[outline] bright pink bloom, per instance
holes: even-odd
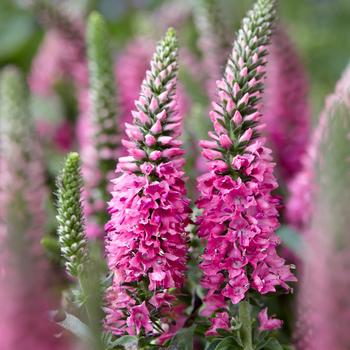
[[[142,85],[139,100],[135,102],[137,109],[133,114],[134,118],[133,124],[126,124],[126,132],[128,139],[123,142],[128,151],[129,156],[119,158],[117,170],[119,174],[113,181],[112,199],[109,204],[110,220],[106,226],[107,235],[106,246],[108,265],[113,274],[113,286],[107,294],[108,306],[106,323],[113,333],[118,334],[130,333],[132,328],[138,333],[143,329],[147,334],[160,332],[149,327],[147,322],[131,325],[135,321],[130,319],[129,325],[125,323],[125,317],[130,314],[132,305],[139,305],[130,295],[136,294],[141,286],[152,292],[153,296],[150,300],[143,300],[149,313],[156,310],[164,331],[169,328],[167,316],[173,307],[169,301],[168,288],[179,288],[183,285],[186,266],[187,240],[185,228],[189,222],[190,207],[185,190],[181,142],[178,138],[181,133],[182,116],[178,114],[176,103],[176,84],[177,60],[176,38],[170,30],[158,47]],[[128,287],[131,283],[136,283],[138,287]],[[147,136],[149,146],[145,142]]]
[[[268,36],[250,38],[253,32],[247,29],[254,17],[250,17],[239,34],[226,68],[223,79],[217,83],[218,89],[218,99],[214,103],[210,116],[215,130],[209,133],[210,141],[202,142],[203,155],[208,161],[209,171],[198,179],[198,189],[201,194],[196,204],[202,212],[198,219],[198,235],[207,243],[200,266],[203,272],[202,286],[208,291],[205,302],[207,307],[211,309],[211,300],[217,301],[217,296],[221,296],[235,304],[243,300],[250,289],[254,289],[262,294],[274,292],[277,286],[290,290],[286,282],[296,280],[285,261],[277,255],[276,249],[280,242],[275,232],[279,225],[278,218],[279,199],[271,194],[278,186],[273,174],[274,164],[271,157],[271,150],[265,146],[265,139],[260,136],[261,117],[256,107],[261,93]],[[240,66],[247,67],[248,73],[242,75]],[[250,52],[250,55],[241,56],[241,52]],[[225,139],[225,149],[220,143]],[[268,21],[269,17],[266,13],[264,18]],[[226,162],[226,167],[221,166]]]
[[[230,328],[229,317],[227,313],[228,312],[220,312],[222,313],[217,313],[215,317],[212,320],[212,324],[208,331],[206,333],[207,336],[213,336],[217,335],[217,330],[220,329],[229,330]]]
[[[269,331],[281,328],[283,321],[280,320],[272,317],[268,317],[267,308],[265,308],[261,311],[260,311],[258,316],[259,322],[260,323],[259,330],[264,331]]]
[[[269,144],[273,150],[273,154],[277,164],[277,170],[282,179],[287,182],[295,176],[302,168],[302,157],[305,153],[309,141],[310,133],[311,119],[309,107],[307,99],[308,89],[306,75],[297,53],[286,33],[282,27],[279,26],[272,38],[272,42],[268,52],[270,53],[267,68],[267,72],[266,89],[264,95],[264,101],[263,120],[266,124],[266,131]]]
[[[145,304],[145,302],[144,301],[141,305],[137,305],[130,308],[130,315],[127,320],[128,332],[130,335],[139,334],[142,328],[147,332],[152,332],[153,329],[151,321],[149,315],[150,317],[149,312]]]

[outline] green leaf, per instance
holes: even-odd
[[[267,350],[283,350],[283,348],[282,346],[277,339],[273,338],[269,338],[262,349]]]
[[[138,337],[136,336],[125,335],[121,337],[114,341],[109,344],[109,348],[111,349],[117,346],[125,346],[123,347],[137,345],[138,343]]]
[[[283,244],[289,249],[296,255],[301,258],[303,257],[302,251],[303,247],[302,237],[301,236],[297,231],[290,227],[285,225],[283,225],[277,232],[278,236],[282,239]]]
[[[176,350],[193,350],[193,340],[195,328],[195,326],[191,326],[193,327],[181,329],[175,336],[172,340],[171,340],[169,349]]]
[[[222,340],[215,348],[215,350],[238,350],[242,349],[241,345],[240,347],[233,336]]]
[[[220,338],[219,340],[215,340],[205,349],[208,350],[215,350],[217,346],[222,340]]]

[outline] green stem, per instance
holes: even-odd
[[[239,317],[240,321],[242,324],[241,333],[241,337],[243,342],[244,348],[244,350],[254,350],[252,340],[252,324],[250,310],[250,305],[248,301],[241,301],[239,304]]]

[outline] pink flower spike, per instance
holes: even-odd
[[[177,300],[176,295],[183,286],[185,280],[186,264],[188,249],[186,228],[190,222],[190,201],[186,196],[183,152],[180,137],[182,126],[182,119],[178,112],[176,100],[177,41],[173,30],[169,30],[164,40],[160,42],[152,61],[150,70],[142,84],[139,100],[136,104],[139,113],[144,110],[152,123],[143,123],[139,118],[133,125],[127,124],[127,134],[131,141],[135,141],[135,135],[141,134],[146,142],[134,142],[134,147],[128,149],[132,156],[119,158],[116,177],[113,181],[112,198],[109,203],[110,219],[105,227],[107,234],[106,241],[106,252],[108,267],[113,277],[112,285],[107,292],[107,313],[105,323],[107,329],[117,336],[126,334],[135,335],[143,333],[155,338],[160,343],[172,333],[174,322],[181,327],[182,315],[174,312],[169,306],[169,300]],[[151,312],[164,330],[170,330],[160,335],[150,318]],[[159,110],[160,106],[155,103],[166,91],[168,96],[166,105]],[[138,288],[147,282],[152,296],[140,294]],[[160,88],[153,92],[156,78]],[[160,83],[165,80],[173,82],[165,85]]]
[[[258,317],[260,325],[259,328],[260,331],[269,331],[281,328],[283,321],[272,317],[268,318],[267,308],[265,308],[259,313]]]
[[[256,94],[256,85],[250,85],[247,77],[241,77],[241,71],[245,68],[243,75],[249,72],[258,81],[264,81],[266,48],[272,30],[258,31],[251,29],[261,25],[271,29],[274,9],[269,0],[264,7],[259,0],[243,21],[243,26],[238,34],[220,86],[225,83],[227,91],[234,91],[230,96],[218,95],[210,115],[214,130],[210,132],[210,138],[219,142],[224,147],[214,147],[213,141],[201,142],[203,156],[208,160],[207,170],[198,180],[198,190],[200,194],[196,204],[201,213],[196,222],[198,235],[206,246],[201,258],[200,267],[203,273],[201,285],[208,292],[205,300],[211,315],[226,309],[229,317],[234,316],[226,306],[229,301],[236,304],[245,299],[247,294],[251,290],[261,294],[275,291],[278,286],[290,291],[287,283],[295,280],[288,265],[278,255],[276,249],[280,242],[275,232],[279,226],[278,218],[279,200],[273,193],[278,185],[273,173],[274,167],[270,149],[266,147],[265,140],[260,133],[259,95]],[[229,102],[228,97],[238,109],[232,117],[235,124],[225,119],[223,110]],[[218,319],[212,316],[210,334],[214,335],[218,323],[223,324],[222,319],[227,316],[223,315]],[[252,63],[253,58],[262,65],[256,68],[256,63]],[[228,147],[230,141],[234,143],[234,147]],[[207,302],[214,299],[219,302],[211,303]],[[242,98],[240,90],[246,92]],[[256,34],[256,44],[252,42]],[[251,119],[255,123],[245,123]]]

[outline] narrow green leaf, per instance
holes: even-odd
[[[235,337],[230,337],[223,339],[215,348],[215,350],[240,350],[242,349],[241,345],[240,347],[234,338]]]

